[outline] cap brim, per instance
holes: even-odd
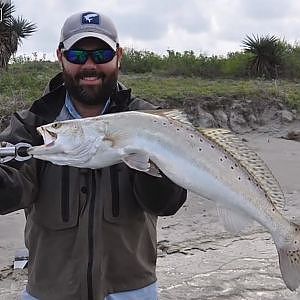
[[[117,48],[117,43],[105,35],[93,32],[83,32],[74,35],[64,41],[63,40],[64,49],[68,50],[78,41],[83,38],[90,37],[94,37],[99,39],[103,41],[109,45],[115,52]]]

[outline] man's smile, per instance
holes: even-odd
[[[89,76],[81,78],[79,82],[80,84],[89,85],[98,85],[102,82],[102,78],[101,77],[93,76]]]

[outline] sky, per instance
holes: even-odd
[[[99,11],[110,17],[117,27],[121,46],[134,49],[152,51],[163,56],[169,50],[179,51],[192,50],[197,54],[201,53],[205,55],[225,55],[230,52],[242,50],[242,40],[248,35],[274,35],[290,43],[294,44],[300,40],[300,0],[294,0],[174,0],[91,0],[87,1],[77,0],[49,0],[45,1],[37,0],[13,0],[16,10],[15,16],[21,16],[37,24],[38,31],[24,41],[17,54],[31,56],[33,52],[46,55],[47,59],[54,60],[56,56],[55,51],[57,47],[61,28],[66,18],[72,14],[82,11]]]

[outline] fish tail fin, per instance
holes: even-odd
[[[283,280],[288,288],[292,291],[296,290],[300,284],[300,226],[296,224],[292,223],[292,229],[291,238],[289,238],[289,241],[278,243],[276,245],[279,257],[279,264]]]

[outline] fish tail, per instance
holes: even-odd
[[[287,287],[292,291],[296,290],[300,284],[300,226],[296,224],[292,223],[292,229],[291,238],[288,239],[288,242],[277,244],[276,245],[279,257],[279,263],[282,277]]]

